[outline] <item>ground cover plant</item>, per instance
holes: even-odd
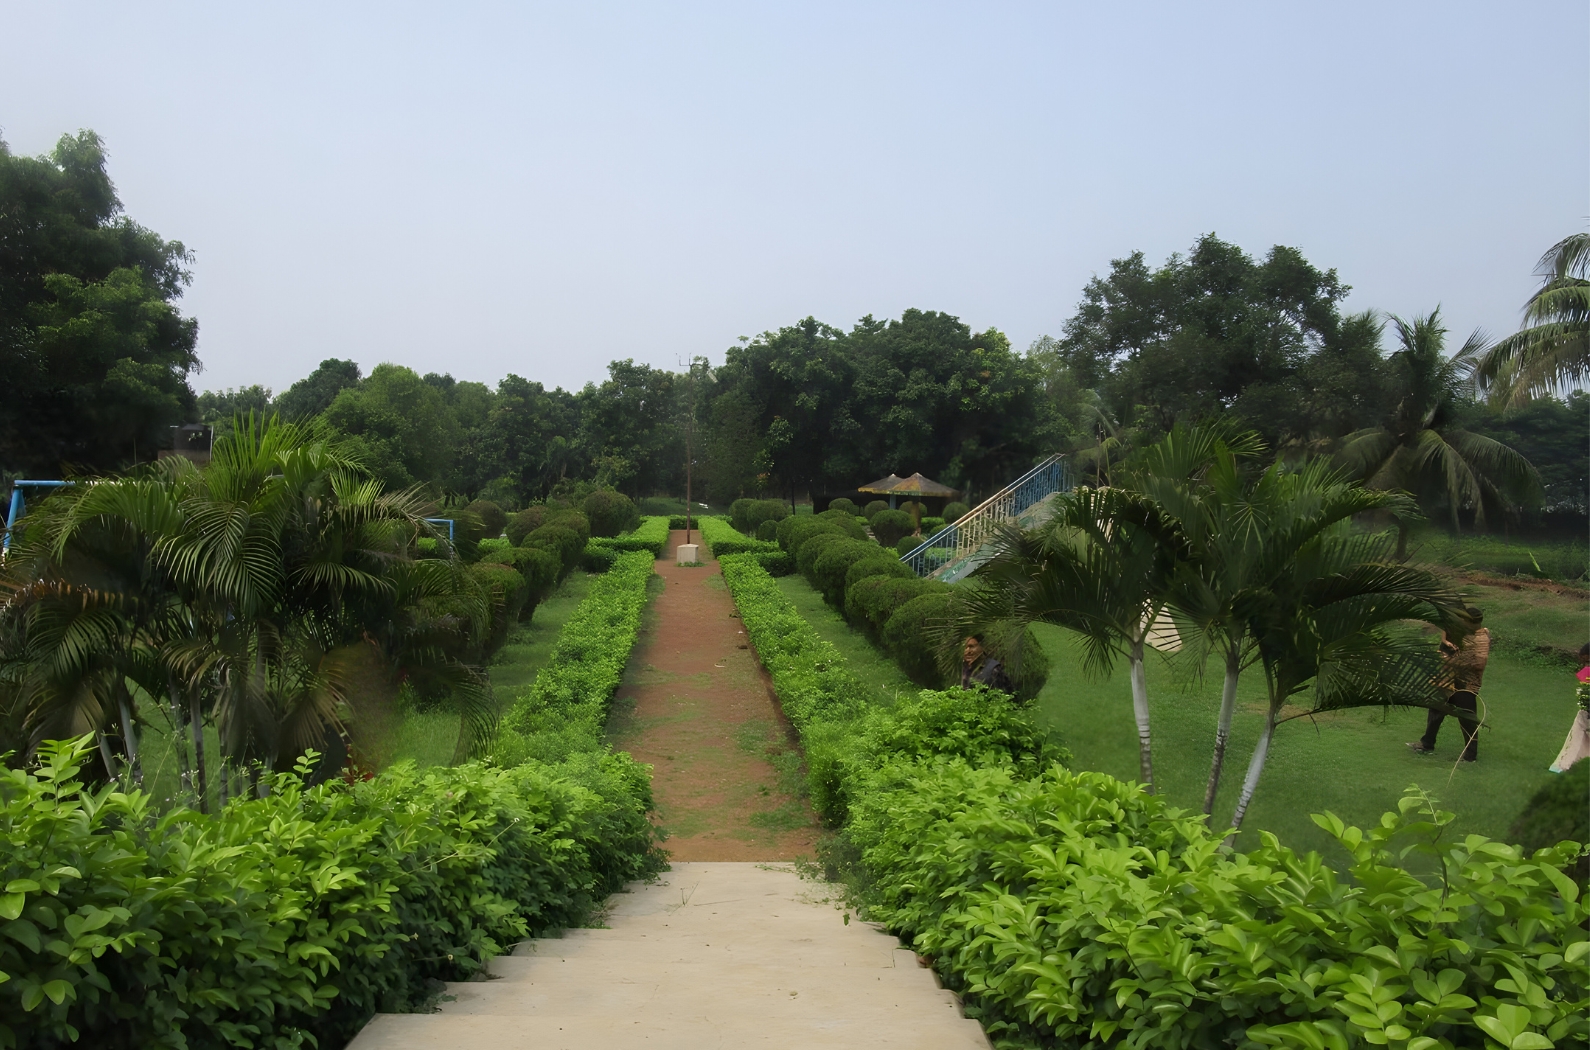
[[[749,554],[755,557],[762,566],[774,575],[786,575],[793,570],[793,559],[775,542],[750,538],[735,528],[728,520],[721,517],[711,517],[700,520],[699,525],[702,539],[710,554],[716,559],[732,554]]]
[[[759,567],[733,556],[722,566],[746,629],[805,745],[813,802],[841,834],[830,860],[847,867],[866,912],[909,940],[967,1000],[968,1008],[1002,1044],[1155,1047],[1392,1045],[1427,1048],[1481,1045],[1487,1037],[1507,1046],[1567,1045],[1585,1040],[1590,948],[1580,927],[1588,915],[1578,887],[1562,871],[1579,851],[1574,844],[1529,856],[1483,836],[1451,834],[1451,818],[1417,790],[1367,833],[1326,814],[1317,821],[1351,856],[1343,874],[1266,836],[1248,853],[1222,851],[1223,831],[1124,780],[1064,769],[1027,713],[988,691],[930,693],[886,711],[870,703],[834,647],[822,641]],[[1408,845],[1435,872],[1422,878],[1402,865]]]
[[[35,769],[0,772],[0,920],[0,1046],[180,1047],[184,1048],[340,1046],[376,1011],[419,1008],[444,981],[464,979],[524,936],[583,922],[605,895],[662,867],[646,815],[650,805],[648,776],[624,756],[595,753],[556,767],[533,762],[506,769],[474,764],[422,772],[403,764],[371,780],[303,784],[312,762],[268,779],[268,795],[234,801],[212,817],[182,808],[159,811],[146,792],[83,784],[84,765],[93,759],[91,738],[47,744]]]
[[[594,548],[615,553],[634,552],[647,552],[655,559],[664,556],[669,536],[669,519],[665,516],[649,516],[641,519],[633,530],[616,536],[592,538],[587,545],[587,550]]]

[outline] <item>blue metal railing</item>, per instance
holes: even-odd
[[[988,544],[1000,524],[1014,520],[1056,494],[1071,489],[1073,482],[1068,463],[1061,455],[1055,453],[901,558],[919,577],[935,576],[953,582],[977,564],[977,554]]]
[[[26,512],[25,488],[36,488],[49,489],[72,485],[74,482],[55,480],[15,480],[13,486],[3,538],[0,542],[0,557],[9,552],[15,526],[17,522]]]

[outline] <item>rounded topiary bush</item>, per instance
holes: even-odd
[[[590,539],[591,533],[589,521],[582,512],[570,509],[559,509],[548,514],[545,521],[545,525],[554,525],[568,529],[578,536],[582,547]]]
[[[814,574],[815,562],[830,544],[851,541],[842,534],[832,531],[816,533],[803,541],[796,553],[796,568],[815,589],[816,585]]]
[[[942,515],[943,519],[946,523],[952,523],[969,512],[970,508],[967,504],[957,501],[953,501],[945,505]]]
[[[840,497],[831,501],[826,509],[833,511],[840,511],[855,517],[859,512],[855,503],[849,499],[844,497]]]
[[[614,537],[638,527],[640,516],[636,505],[628,496],[611,489],[592,491],[582,502],[582,510],[589,523],[591,535],[602,537]]]
[[[489,600],[491,622],[486,632],[481,656],[488,657],[505,643],[510,625],[518,621],[528,596],[527,583],[522,574],[510,565],[493,562],[480,562],[468,567],[470,579],[485,592]]]
[[[908,535],[899,539],[895,545],[895,550],[900,557],[904,557],[914,551],[924,542],[924,537],[917,535]]]
[[[864,540],[845,540],[827,545],[813,563],[812,576],[813,586],[821,592],[825,601],[834,606],[842,607],[847,574],[851,566],[858,562],[875,558],[881,552],[877,544]]]
[[[871,526],[874,535],[879,543],[887,547],[895,547],[900,539],[915,532],[915,524],[907,513],[897,510],[884,510],[873,516]]]
[[[545,508],[541,506],[532,506],[509,517],[504,531],[511,544],[516,547],[522,546],[524,538],[531,532],[545,524],[546,514]]]
[[[730,506],[730,523],[736,530],[749,535],[753,530],[750,524],[749,509],[755,500],[748,498],[741,498],[733,501]]]
[[[556,590],[563,566],[559,553],[551,549],[535,547],[523,547],[514,551],[514,565],[526,582],[526,600],[519,612],[520,621],[530,621],[536,607]]]
[[[765,521],[780,522],[790,517],[789,505],[781,500],[762,500],[740,499],[731,504],[731,524],[739,531],[749,536],[756,535],[761,524]]]
[[[911,568],[895,556],[885,551],[860,560],[852,564],[846,572],[844,583],[844,593],[847,601],[851,589],[863,580],[880,577],[903,579],[917,579],[916,575]]]
[[[1050,667],[1049,659],[1029,627],[1015,622],[1002,622],[984,630],[984,648],[1002,662],[1011,681],[1013,693],[1018,700],[1025,702],[1034,699],[1046,683]]]
[[[955,597],[947,592],[930,592],[912,599],[897,609],[885,623],[882,633],[882,641],[904,673],[919,685],[937,688],[947,681],[945,670],[950,665],[956,645],[952,629]]]
[[[757,527],[756,536],[757,539],[763,541],[775,541],[777,537],[779,522],[768,520],[763,522]]]
[[[498,504],[484,499],[477,499],[463,509],[474,515],[479,522],[482,532],[481,539],[490,539],[502,536],[508,519],[506,514]]]
[[[830,509],[814,516],[818,520],[826,521],[836,525],[843,530],[846,535],[856,539],[867,539],[866,527],[859,518],[839,510]]]
[[[546,524],[535,530],[526,537],[524,546],[538,548],[552,552],[557,556],[561,566],[561,573],[566,573],[578,564],[586,541],[571,529],[559,524]]]
[[[881,641],[883,628],[892,615],[909,601],[924,594],[943,590],[947,585],[909,575],[902,577],[884,575],[870,575],[847,586],[844,610],[847,620],[860,628],[875,641]]]
[[[828,533],[841,536],[848,535],[841,526],[831,521],[816,517],[803,516],[788,518],[776,524],[776,538],[781,547],[792,556],[796,554],[806,539],[819,534]]]
[[[878,512],[890,509],[887,501],[879,499],[868,502],[861,513],[869,522]]]

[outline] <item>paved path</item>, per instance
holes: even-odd
[[[815,898],[822,885],[802,881],[791,870],[743,862],[684,862],[652,885],[636,884],[612,899],[607,929],[568,930],[562,938],[527,941],[489,966],[494,979],[449,985],[440,1014],[378,1015],[350,1045],[349,1050],[708,1050],[715,1048],[911,1048],[915,1050],[987,1050],[988,1044],[977,1022],[963,1018],[954,999],[898,940],[853,919],[848,925],[836,904]]]
[[[784,861],[814,856],[818,833],[817,818],[800,793],[800,758],[792,734],[773,701],[715,561],[705,556],[702,567],[679,567],[671,555],[686,534],[680,529],[671,534],[668,557],[655,563],[665,588],[654,599],[616,699],[609,731],[613,746],[654,767],[653,790],[660,825],[670,833],[663,846],[676,861]]]

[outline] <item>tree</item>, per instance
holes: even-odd
[[[441,390],[404,366],[381,364],[358,386],[342,390],[325,413],[325,419],[332,432],[344,438],[342,445],[389,488],[398,489],[421,483],[442,489],[456,460],[460,436],[458,421]]]
[[[1139,740],[1141,777],[1151,792],[1155,788],[1145,667],[1148,638],[1168,599],[1171,577],[1191,554],[1179,524],[1163,507],[1141,493],[1124,488],[1096,489],[1082,488],[1056,496],[1054,518],[1040,530],[1006,529],[996,541],[992,557],[973,571],[974,586],[965,591],[961,607],[962,632],[1008,624],[1052,623],[1075,630],[1083,640],[1087,672],[1107,675],[1118,657],[1126,657]]]
[[[684,443],[677,424],[678,377],[668,371],[626,360],[609,363],[609,379],[599,387],[590,383],[578,394],[582,440],[596,468],[595,482],[627,491],[637,498],[658,491],[682,490]]]
[[[0,465],[40,476],[59,476],[68,466],[99,471],[150,458],[168,439],[168,427],[189,421],[195,402],[187,377],[196,367],[197,322],[180,314],[174,305],[188,281],[190,255],[180,242],[166,241],[126,217],[108,174],[103,143],[91,130],[61,137],[49,158],[18,158],[0,141],[0,373],[5,375],[6,395],[0,402]]]
[[[1438,310],[1409,322],[1393,317],[1401,346],[1390,358],[1390,410],[1379,424],[1348,435],[1339,453],[1340,463],[1370,488],[1412,492],[1427,512],[1445,509],[1453,531],[1458,529],[1460,512],[1472,511],[1476,526],[1537,495],[1539,476],[1525,458],[1507,446],[1457,425],[1457,413],[1483,340],[1477,332],[1450,358],[1444,354],[1445,333]],[[1398,557],[1406,556],[1407,516],[1399,516]]]
[[[1563,392],[1590,379],[1590,233],[1576,233],[1558,242],[1541,259],[1536,272],[1546,279],[1524,307],[1525,328],[1490,347],[1479,360],[1476,375],[1481,388],[1489,392],[1494,402],[1514,408],[1533,398]]]
[[[196,403],[196,421],[209,425],[213,436],[220,436],[230,432],[235,418],[252,413],[264,417],[270,414],[272,403],[272,395],[269,389],[257,384],[251,386],[219,391],[205,391],[198,396]]]
[[[569,476],[582,474],[588,461],[578,445],[579,408],[573,395],[559,388],[551,391],[511,373],[498,384],[484,438],[491,475],[508,478],[522,501],[543,499],[555,484]]]
[[[362,375],[359,366],[352,360],[324,359],[309,376],[292,384],[275,402],[275,410],[287,421],[306,421],[326,411],[343,390],[358,386]]]

